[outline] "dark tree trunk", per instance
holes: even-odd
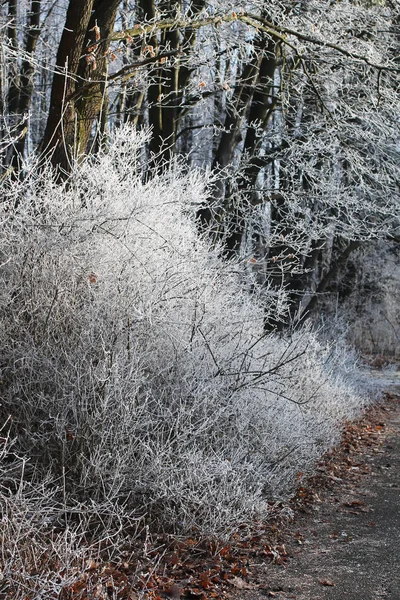
[[[73,160],[85,153],[94,122],[100,115],[105,95],[105,84],[107,73],[109,41],[109,35],[113,29],[120,0],[70,0],[65,24],[57,56],[57,66],[62,72],[54,74],[51,96],[51,106],[44,136],[41,145],[41,153],[50,157],[52,164],[58,168],[61,174],[69,172]]]
[[[78,70],[78,81],[86,82],[93,78],[93,82],[89,86],[84,84],[77,89],[75,105],[77,118],[76,142],[80,154],[85,154],[94,122],[98,119],[100,130],[104,131],[104,125],[107,120],[108,103],[106,86],[109,58],[107,54],[110,46],[109,37],[113,30],[119,6],[121,0],[95,0],[92,15],[89,22],[87,35],[88,45],[83,50],[87,52],[87,48],[94,48],[95,64],[85,59],[80,62]],[[101,40],[97,45],[95,27],[100,29]]]
[[[253,193],[260,168],[255,123],[262,123],[265,129],[268,125],[268,120],[276,104],[277,100],[273,93],[273,80],[276,64],[277,44],[271,40],[258,40],[258,54],[254,59],[243,67],[242,72],[235,90],[234,105],[225,118],[224,129],[215,155],[213,169],[223,169],[232,164],[239,144],[242,140],[243,130],[245,137],[243,147],[244,152],[247,156],[247,165],[244,172],[235,180],[235,186],[219,181],[215,187],[214,197],[210,199],[210,204],[217,203],[225,214],[226,227],[222,233],[225,255],[229,258],[234,257],[237,253],[241,244],[246,227],[247,211],[251,209],[251,203],[260,203]],[[198,212],[201,223],[206,227],[210,226],[215,216],[210,207],[206,206]],[[248,190],[248,206],[245,211],[243,206],[235,206],[235,194],[233,187],[243,195],[244,190]]]
[[[153,73],[153,82],[149,87],[147,96],[149,124],[152,129],[152,136],[149,147],[151,157],[150,168],[162,169],[166,162],[175,153],[176,137],[182,113],[185,109],[184,102],[185,89],[190,76],[190,68],[189,70],[176,55],[173,65],[164,64]],[[196,37],[195,30],[189,27],[182,30],[163,31],[160,36],[156,34],[148,40],[148,47],[151,47],[156,54],[160,51],[179,51],[186,52],[194,45]],[[182,7],[182,3],[175,3],[170,0],[165,0],[159,7],[165,17],[173,19]],[[153,0],[139,0],[142,18],[148,20],[155,18],[155,6]],[[192,17],[200,12],[205,4],[205,0],[196,0],[190,4],[190,12]]]
[[[17,61],[10,66],[8,74],[9,80],[7,99],[7,109],[9,115],[16,115],[18,112],[19,94],[20,88],[18,65]],[[17,7],[18,3],[17,0],[9,0],[8,5],[8,22],[7,35],[11,45],[14,49],[18,49],[17,28]]]
[[[73,96],[76,91],[77,85],[76,78],[87,35],[88,26],[93,7],[94,0],[70,0],[67,12],[65,24],[59,46],[56,61],[57,71],[54,75],[51,93],[50,108],[44,136],[40,147],[42,154],[50,156],[52,163],[65,173],[69,172],[72,156],[85,150],[76,145],[77,116]]]
[[[318,306],[319,298],[337,278],[340,273],[344,272],[348,260],[351,254],[361,246],[361,242],[356,241],[352,241],[344,248],[335,260],[333,260],[328,270],[321,280],[316,290],[304,311],[307,317],[311,316],[315,313]]]

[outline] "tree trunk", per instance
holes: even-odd
[[[100,115],[104,98],[108,63],[109,35],[113,29],[119,4],[118,0],[109,1],[105,0],[70,0],[65,24],[57,55],[57,63],[58,71],[54,76],[51,95],[51,106],[44,136],[41,145],[42,155],[50,156],[52,164],[58,168],[61,176],[69,172],[73,160],[85,153],[94,122]]]
[[[258,151],[255,126],[255,122],[263,122],[265,129],[268,124],[268,116],[272,112],[277,100],[272,94],[273,79],[276,66],[277,45],[275,41],[264,39],[257,42],[258,51],[256,57],[244,66],[237,84],[232,108],[226,116],[224,124],[224,129],[215,155],[213,169],[223,169],[232,164],[239,144],[242,139],[243,129],[245,137],[243,149],[250,157],[245,171],[235,181],[235,188],[240,191],[254,189],[260,168],[260,163],[257,156]],[[245,230],[248,217],[242,206],[237,206],[230,184],[220,180],[215,186],[214,195],[210,200],[211,205],[216,202],[224,213],[224,229],[221,233],[223,241],[225,255],[229,258],[236,255],[241,244]],[[200,222],[207,227],[211,224],[214,218],[213,212],[208,205],[199,211]],[[253,199],[250,196],[246,213]],[[251,190],[248,195],[253,196]]]
[[[76,153],[83,150],[75,145],[77,122],[77,117],[73,95],[76,91],[77,83],[76,77],[84,46],[89,22],[95,0],[70,0],[67,11],[66,20],[58,50],[56,62],[57,70],[54,74],[51,93],[50,108],[45,131],[40,147],[41,153],[51,157],[52,164],[60,169],[62,174],[70,171],[71,160]]]
[[[149,150],[151,155],[150,168],[162,169],[166,162],[175,152],[177,131],[182,113],[185,108],[183,100],[186,86],[190,76],[190,69],[183,64],[177,55],[172,66],[168,66],[168,63],[156,70],[153,75],[153,82],[149,87],[147,96],[149,124],[152,129],[152,137],[149,144]],[[189,27],[182,30],[163,31],[160,36],[154,35],[148,40],[147,47],[151,47],[156,54],[161,50],[186,52],[192,48],[196,39],[195,29]],[[182,2],[176,3],[167,0],[158,6],[165,17],[173,19],[182,8]],[[139,0],[142,17],[147,20],[154,19],[155,15],[155,8],[153,0]],[[205,4],[205,0],[194,0],[190,5],[190,13],[192,18],[201,11]]]
[[[94,48],[95,63],[85,59],[80,62],[78,70],[79,81],[86,82],[93,79],[89,86],[84,83],[77,88],[75,104],[77,126],[76,127],[76,145],[79,155],[85,154],[95,120],[99,120],[99,132],[103,130],[101,123],[105,123],[108,110],[107,89],[107,80],[109,59],[108,55],[110,43],[109,38],[113,30],[120,2],[119,0],[95,0],[92,15],[89,22],[87,35],[89,46],[83,49],[88,55],[87,48]],[[96,27],[99,28],[100,41],[96,45]]]
[[[33,57],[36,47],[40,32],[41,0],[32,0],[31,3],[25,43],[25,50],[27,57],[22,62],[18,85],[19,89],[13,100],[19,121],[17,125],[17,139],[13,146],[13,150],[10,162],[10,166],[15,170],[19,170],[19,162],[24,153],[27,130],[26,124],[23,117],[28,114],[30,109],[34,87],[34,67],[29,57]]]
[[[332,263],[329,269],[320,282],[310,301],[304,310],[304,314],[309,317],[316,312],[319,296],[326,291],[329,286],[341,272],[343,272],[349,257],[352,253],[361,246],[361,242],[355,241],[351,241]]]

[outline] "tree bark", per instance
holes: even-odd
[[[185,108],[183,100],[186,86],[190,76],[190,69],[185,66],[177,55],[172,66],[162,66],[153,73],[153,82],[149,87],[147,98],[149,123],[152,129],[152,136],[149,147],[151,157],[150,168],[161,170],[169,158],[174,154],[176,143],[176,137],[182,112]],[[156,54],[160,50],[179,51],[185,52],[194,46],[196,38],[195,30],[189,27],[182,30],[167,30],[162,32],[160,36],[154,35],[149,39],[148,44]],[[182,1],[178,4],[167,0],[158,7],[167,18],[173,19],[182,7]],[[139,0],[142,15],[147,21],[155,18],[155,6],[153,0]],[[190,5],[190,12],[192,17],[200,12],[205,4],[205,0],[194,0]]]
[[[18,84],[18,92],[13,100],[15,110],[18,116],[19,121],[17,125],[17,139],[13,146],[13,150],[10,162],[12,169],[18,171],[20,159],[24,153],[27,132],[27,128],[23,117],[28,114],[30,109],[34,87],[34,67],[29,57],[33,57],[36,47],[40,32],[41,0],[31,0],[25,44],[25,50],[27,57],[22,62]]]
[[[9,82],[7,98],[7,107],[9,115],[16,115],[18,111],[19,94],[20,86],[17,60],[9,68],[8,76],[10,80]],[[17,0],[9,0],[8,5],[8,20],[7,35],[11,45],[15,50],[18,48],[17,29]]]
[[[57,167],[61,176],[69,172],[73,161],[85,153],[94,121],[100,117],[104,98],[108,63],[109,35],[113,29],[120,1],[116,0],[111,1],[103,0],[70,0],[65,25],[59,47],[56,62],[58,69],[54,76],[51,95],[51,106],[44,136],[41,145],[42,155],[50,156],[52,164]],[[90,78],[94,85],[86,85]]]
[[[238,146],[242,139],[242,131],[245,124],[245,137],[243,147],[244,152],[249,155],[247,167],[236,180],[235,185],[238,190],[254,189],[260,168],[260,163],[257,156],[258,150],[256,136],[255,122],[261,122],[266,129],[268,122],[268,115],[272,112],[277,100],[272,95],[273,78],[276,66],[277,43],[269,38],[257,41],[258,51],[256,57],[244,66],[236,88],[232,110],[226,115],[223,132],[215,155],[213,169],[223,169],[233,162]],[[222,232],[225,255],[230,258],[236,255],[240,247],[245,230],[247,215],[242,207],[233,205],[235,201],[229,184],[219,181],[215,187],[214,197],[209,199],[211,204],[217,201],[225,213],[226,230]],[[208,227],[211,223],[214,217],[209,207],[206,206],[198,212],[202,225]],[[253,200],[258,202],[250,191],[249,206]]]
[[[85,42],[89,22],[95,0],[70,0],[68,7],[65,24],[58,49],[56,63],[57,70],[54,74],[51,93],[50,108],[45,131],[40,147],[41,153],[46,156],[50,156],[52,164],[58,167],[62,173],[69,173],[71,161],[76,154],[84,149],[75,146],[77,119],[74,100],[72,99],[77,87],[77,74]]]

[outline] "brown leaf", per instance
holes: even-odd
[[[207,589],[211,587],[212,585],[212,583],[209,577],[209,572],[202,572],[201,574],[200,572],[199,578],[200,584],[203,589]]]
[[[99,41],[101,36],[100,33],[100,29],[97,24],[97,20],[96,19],[94,27],[89,31],[94,31],[95,35],[96,42],[97,41]]]
[[[225,546],[219,550],[219,554],[221,557],[229,559],[230,556],[231,558],[231,553],[232,549],[231,546]]]
[[[334,587],[335,585],[336,584],[332,581],[327,579],[321,579],[323,580],[319,580],[319,583],[324,586],[330,587]]]
[[[86,582],[81,579],[81,580],[75,582],[71,587],[72,592],[75,593],[81,592],[86,586]]]
[[[352,500],[354,501],[346,502],[345,501],[344,506],[351,507],[360,507],[365,506],[365,502],[361,500]]]
[[[249,583],[242,579],[242,578],[236,576],[226,581],[238,589],[257,589],[259,586],[256,584]]]
[[[233,575],[238,575],[247,576],[247,571],[246,567],[239,565],[235,564],[231,567],[231,571]]]
[[[178,585],[176,584],[172,584],[172,585],[164,589],[164,592],[168,598],[170,598],[173,600],[179,600],[183,592],[182,588]]]
[[[165,560],[166,563],[172,565],[176,565],[180,563],[180,559],[178,554],[175,552],[169,553],[171,554],[166,555]]]

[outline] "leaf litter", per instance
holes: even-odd
[[[193,531],[193,538],[177,539],[172,536],[160,536],[152,541],[152,547],[147,548],[147,562],[141,557],[134,559],[135,553],[132,548],[131,559],[120,563],[89,561],[83,571],[77,575],[74,583],[65,588],[60,600],[83,600],[116,598],[122,600],[135,600],[141,598],[148,600],[200,600],[229,598],[234,590],[262,590],[267,597],[275,597],[279,594],[267,585],[251,566],[257,563],[274,563],[283,567],[291,557],[287,551],[284,542],[290,536],[299,546],[304,543],[304,536],[293,528],[293,519],[281,518],[289,512],[295,515],[309,513],[320,500],[321,491],[339,488],[343,482],[354,484],[369,470],[359,459],[364,450],[379,451],[380,435],[385,430],[392,403],[396,401],[396,397],[388,394],[384,403],[370,407],[358,422],[346,423],[340,444],[325,455],[318,464],[314,475],[307,477],[299,473],[297,492],[287,503],[271,502],[270,518],[265,522],[255,522],[251,528],[246,525],[241,526],[228,543],[214,539],[198,539]],[[369,511],[363,500],[354,499],[341,503],[341,510],[356,513]],[[347,541],[345,532],[333,532],[330,537],[334,541]],[[335,582],[327,578],[320,578],[319,584],[326,587],[335,587]],[[370,526],[375,528],[375,523],[371,521]]]

